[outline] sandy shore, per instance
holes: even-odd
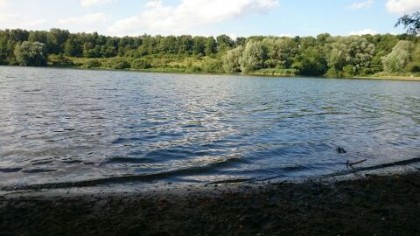
[[[181,190],[146,191],[139,193],[98,194],[72,194],[54,195],[36,192],[7,194],[0,197],[0,235],[420,235],[420,172],[410,174],[386,176],[370,176],[361,179],[338,181],[307,181],[300,183],[267,183],[260,185],[229,184],[225,185],[212,185],[205,188],[188,188]]]

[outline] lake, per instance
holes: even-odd
[[[179,184],[200,184],[235,181],[252,181],[302,179],[352,171],[345,163],[366,160],[356,167],[368,169],[397,166],[400,162],[417,163],[420,157],[420,82],[311,78],[278,78],[212,75],[196,75],[34,68],[0,67],[0,189],[5,190],[27,188],[55,188],[73,186],[96,186],[135,183],[149,184],[157,182]],[[346,153],[336,152],[339,147],[344,149]]]

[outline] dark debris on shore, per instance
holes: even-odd
[[[408,175],[374,176],[360,179],[326,183],[315,181],[308,181],[301,183],[286,183],[268,184],[250,187],[241,187],[223,190],[223,186],[214,186],[215,195],[193,190],[187,194],[179,195],[175,193],[157,194],[137,194],[91,195],[70,197],[29,195],[10,197],[0,197],[0,235],[420,235],[420,174],[418,172]]]

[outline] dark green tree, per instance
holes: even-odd
[[[48,49],[48,53],[54,54],[58,54],[63,53],[64,49],[64,45],[68,38],[70,34],[68,30],[64,30],[53,28],[48,32],[47,39],[48,43],[47,45]]]

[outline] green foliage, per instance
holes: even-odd
[[[407,14],[398,19],[397,24],[396,22],[395,27],[400,26],[398,25],[403,25],[404,27],[407,31],[407,33],[415,36],[420,34],[420,12],[418,11],[416,11],[416,12],[410,15]]]
[[[63,52],[65,42],[66,42],[70,34],[68,30],[64,30],[53,28],[48,32],[47,37],[47,42],[48,52],[51,54],[59,54]]]
[[[72,60],[65,56],[61,54],[59,55],[49,55],[48,58],[49,63],[53,66],[64,67],[69,67],[74,66],[74,64]]]
[[[309,47],[305,49],[303,49],[299,56],[297,56],[293,65],[291,66],[295,69],[302,75],[313,76],[321,76],[325,74],[328,69],[327,61],[326,60],[323,52],[320,48],[315,46],[316,47]]]
[[[334,75],[353,76],[358,74],[366,68],[370,68],[372,59],[375,54],[375,45],[367,41],[367,39],[359,36],[350,36],[348,37],[339,37],[334,41],[330,44],[327,44],[327,49],[329,52],[327,55],[327,62],[329,69],[329,75]]]
[[[14,52],[16,59],[17,63],[22,66],[45,66],[47,63],[47,53],[46,48],[44,44],[39,42],[33,42],[25,41],[20,44],[19,42],[16,46]]]
[[[287,69],[265,68],[267,69],[262,69],[252,72],[253,75],[260,75],[277,76],[293,76],[296,74],[297,70],[295,69]]]
[[[246,74],[252,72],[256,70],[263,69],[264,67],[264,62],[267,58],[267,49],[265,45],[260,41],[249,41],[246,45],[246,46],[239,61],[240,67],[242,72]]]
[[[148,60],[144,58],[140,58],[138,59],[134,59],[131,63],[131,68],[136,69],[147,69],[151,68],[151,64],[147,61]]]
[[[123,58],[115,58],[113,59],[108,61],[107,66],[107,68],[120,70],[127,69],[131,68],[131,65],[129,61]]]
[[[233,48],[234,44],[234,42],[229,36],[225,35],[220,35],[216,37],[217,45],[217,49],[219,53],[223,53],[232,48]]]
[[[240,37],[234,40],[226,35],[220,35],[216,37],[206,37],[185,35],[177,36],[156,36],[144,35],[133,37],[112,37],[100,35],[96,33],[79,33],[73,34],[66,30],[54,29],[47,31],[28,31],[20,29],[0,30],[0,65],[45,65],[48,52],[48,64],[54,66],[70,66],[86,68],[121,69],[137,69],[142,70],[205,73],[233,73],[279,75],[301,74],[299,75],[342,77],[364,76],[383,73],[396,73],[401,74],[418,73],[420,69],[420,40],[418,36],[408,35],[374,35],[335,37],[328,34],[321,34],[315,37],[278,37],[254,36],[246,38]]]
[[[102,66],[101,62],[95,59],[89,59],[91,60],[86,60],[86,61],[82,66],[82,68],[89,69],[97,69],[102,67]]]
[[[400,40],[397,44],[388,55],[382,58],[385,73],[386,72],[395,73],[402,72],[411,59],[411,54],[414,49],[414,46],[412,42],[404,40]]]
[[[203,63],[202,67],[202,71],[206,73],[224,73],[223,64],[222,66],[222,61],[217,59],[208,59]]]
[[[225,73],[236,73],[241,71],[241,69],[240,62],[239,62],[242,55],[243,50],[244,50],[242,46],[238,46],[237,48],[227,51],[225,55],[222,57],[223,69]]]

